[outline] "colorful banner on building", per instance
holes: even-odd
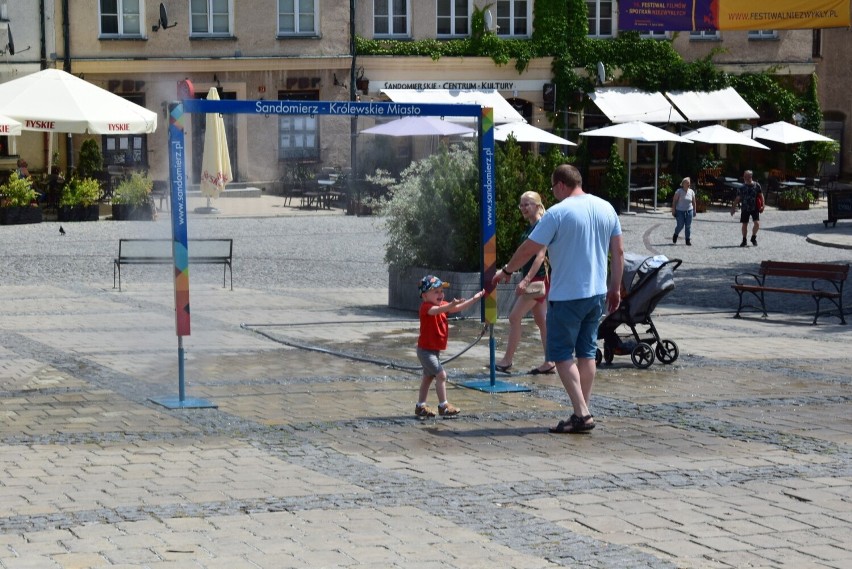
[[[619,0],[619,30],[659,31],[750,30],[802,29],[848,27],[850,23],[850,0],[751,0],[747,2],[736,0]]]

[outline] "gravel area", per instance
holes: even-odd
[[[226,237],[234,239],[234,286],[273,290],[284,287],[304,288],[322,284],[352,282],[355,288],[387,288],[387,268],[383,260],[386,237],[379,218],[306,214],[283,217],[209,218],[195,215],[189,218],[189,237]],[[759,247],[740,248],[740,224],[726,209],[718,208],[698,216],[693,224],[692,247],[670,243],[675,223],[664,205],[657,211],[621,216],[626,250],[651,255],[661,254],[684,261],[676,273],[677,290],[664,299],[663,303],[726,309],[736,306],[736,294],[729,288],[736,274],[753,271],[762,259],[848,263],[852,257],[849,250],[815,245],[806,240],[807,234],[833,231],[822,226],[827,213],[824,203],[807,211],[780,211],[767,207],[758,236]],[[4,260],[0,285],[23,285],[33,282],[108,284],[119,238],[171,237],[170,218],[162,216],[155,222],[110,221],[64,224],[66,235],[60,235],[58,222],[16,226],[0,226],[0,254]],[[127,267],[128,279],[137,282],[167,282],[171,274],[162,267]],[[221,271],[217,266],[193,266],[193,276],[204,282],[217,278]],[[807,297],[783,299],[792,310],[811,310],[813,300]]]

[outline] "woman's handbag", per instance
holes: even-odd
[[[538,299],[544,297],[546,293],[546,287],[544,281],[533,281],[528,284],[525,290],[524,296],[528,298],[534,299]]]

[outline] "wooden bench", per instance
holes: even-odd
[[[116,288],[116,277],[118,284],[118,288],[121,292],[121,265],[159,264],[173,264],[173,241],[169,239],[120,239],[118,255],[114,260],[114,288]],[[188,243],[189,262],[199,264],[223,264],[223,287],[226,287],[226,274],[230,274],[230,289],[233,290],[232,265],[233,240],[228,238],[206,238],[202,239],[190,239]]]
[[[835,315],[839,317],[842,324],[846,324],[843,308],[843,284],[847,278],[849,271],[849,264],[798,263],[771,261],[762,261],[758,274],[744,273],[736,276],[733,288],[739,296],[739,306],[735,317],[739,319],[742,308],[752,308],[762,311],[763,317],[767,317],[766,305],[764,296],[766,292],[806,295],[812,296],[816,303],[816,310],[812,324],[816,324],[819,316],[826,315]],[[767,285],[766,280],[768,276],[804,279],[812,280],[810,289],[798,288],[789,288]],[[761,306],[743,305],[744,293],[750,293],[759,302]],[[834,310],[820,311],[821,300],[827,300],[834,305]],[[748,284],[740,279],[750,282],[747,277],[753,278],[754,284]]]

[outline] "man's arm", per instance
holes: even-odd
[[[504,266],[508,272],[504,272],[502,268],[498,270],[492,280],[492,287],[502,282],[508,282],[510,275],[517,270],[519,270],[528,259],[536,255],[545,248],[545,245],[535,242],[528,238],[521,244],[508,262]]]
[[[610,280],[607,295],[607,308],[609,313],[615,312],[620,304],[621,300],[621,291],[620,291],[623,274],[624,256],[622,235],[611,236],[610,245],[611,262],[610,269]]]

